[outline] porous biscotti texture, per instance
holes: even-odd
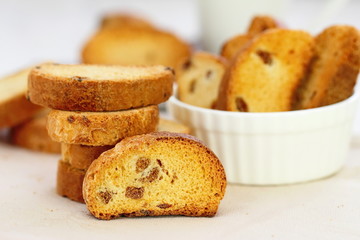
[[[159,120],[159,113],[157,105],[152,105],[146,107],[128,110],[113,112],[78,112],[54,110],[51,111],[48,116],[47,127],[49,135],[54,141],[72,144],[79,144],[93,146],[115,145],[117,143],[123,138],[135,135],[147,133],[155,131]]]
[[[108,150],[114,147],[115,146],[89,146],[77,144],[70,144],[62,143],[61,146],[62,161],[69,163],[72,167],[79,169],[87,169],[95,159],[99,157],[103,152]]]
[[[0,79],[0,128],[5,127],[11,127],[17,125],[26,120],[29,119],[39,111],[40,111],[41,107],[37,106],[26,99],[27,85],[27,80],[30,69],[26,69],[14,74]]]
[[[257,35],[269,29],[276,28],[280,27],[276,20],[269,16],[265,16],[259,15],[261,16],[255,16],[252,20],[248,28],[248,30],[246,34],[241,34],[234,37],[225,42],[222,47],[221,52],[221,56],[225,57],[226,59],[230,60],[234,59],[239,52],[248,44],[250,44],[250,41]]]
[[[58,163],[57,175],[56,190],[58,194],[64,197],[66,197],[74,201],[84,203],[83,197],[82,194],[82,189],[83,181],[85,174],[86,170],[74,168],[70,164],[60,160]]]
[[[167,67],[161,66],[138,67],[134,66],[114,66],[92,65],[71,65],[49,64],[43,64],[32,69],[29,78],[29,97],[32,102],[53,109],[71,111],[92,111],[96,112],[111,111],[115,111],[151,105],[159,104],[165,101],[171,96],[174,77],[173,70]]]
[[[191,133],[191,129],[187,126],[185,125],[174,121],[161,118],[160,117],[159,123],[157,129],[157,131],[164,131],[178,133],[189,134]]]
[[[164,132],[157,132],[124,139],[112,149],[104,153],[91,164],[84,179],[83,194],[87,208],[98,219],[111,219],[119,217],[173,215],[198,216],[214,216],[217,211],[219,204],[225,193],[226,179],[223,167],[213,152],[196,139],[189,135]]]
[[[346,99],[352,95],[359,71],[360,63],[360,38],[359,31],[353,27],[342,25],[336,25],[326,29],[315,38],[315,53],[307,76],[299,89],[299,101],[296,106],[296,109],[306,109],[328,105],[339,102]]]
[[[110,28],[100,29],[86,44],[82,52],[82,60],[84,63],[95,64],[111,64],[134,65],[163,65],[175,68],[179,61],[191,54],[191,47],[185,42],[181,40],[174,35],[170,33],[155,29],[147,28],[121,27],[123,28]]]
[[[277,28],[279,27],[279,23],[273,18],[269,16],[263,15],[258,15],[260,16],[255,16],[252,20],[248,28],[247,33],[248,34],[253,36],[263,32],[266,30],[270,29]]]
[[[118,28],[125,27],[144,28],[154,28],[154,26],[149,22],[137,16],[123,13],[113,13],[105,15],[102,19],[100,28]]]
[[[46,127],[47,115],[47,111],[28,120],[16,126],[11,129],[10,134],[11,142],[16,145],[30,150],[43,152],[50,153],[60,153],[60,143],[53,141],[49,136]]]
[[[301,31],[278,29],[271,29],[259,35],[253,41],[242,53],[238,55],[221,84],[218,100],[218,108],[224,110],[232,111],[255,112],[268,112],[287,111],[292,110],[296,95],[296,90],[305,74],[308,65],[313,54],[314,40],[308,33]]]
[[[205,108],[213,108],[215,107],[219,86],[227,68],[227,64],[226,60],[218,56],[203,52],[197,52],[188,59],[185,60],[176,71],[176,78],[178,86],[178,98],[182,101],[189,104]]]

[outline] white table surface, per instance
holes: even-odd
[[[168,217],[123,218],[109,221],[98,220],[91,216],[84,205],[59,196],[55,192],[56,165],[60,156],[36,153],[11,146],[2,141],[0,145],[0,180],[1,184],[0,199],[0,240],[32,240],[65,239],[69,240],[130,239],[273,239],[295,240],[300,239],[360,239],[360,146],[353,146],[343,169],[332,177],[312,182],[294,185],[271,187],[258,187],[235,185],[228,185],[226,194],[220,205],[218,213],[214,218]]]

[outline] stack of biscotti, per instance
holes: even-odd
[[[158,64],[175,68],[178,63],[184,58],[189,56],[191,52],[191,46],[179,38],[175,35],[171,33],[157,28],[145,20],[126,14],[112,14],[104,17],[102,21],[101,26],[98,30],[86,43],[82,51],[82,59],[83,63],[92,64],[111,64],[134,65],[156,65]]]
[[[172,95],[173,73],[172,69],[162,66],[141,67],[129,66],[75,65],[43,64],[32,69],[29,76],[28,87],[28,96],[33,103],[53,109],[48,114],[47,128],[49,135],[52,139],[62,144],[62,158],[58,163],[57,184],[57,190],[58,194],[79,202],[83,202],[82,191],[82,182],[87,169],[93,160],[97,158],[101,153],[111,148],[123,138],[155,131],[159,120],[159,114],[157,105],[167,100]]]

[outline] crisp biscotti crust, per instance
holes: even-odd
[[[131,136],[155,131],[159,120],[159,114],[158,107],[154,105],[146,107],[128,110],[113,112],[77,112],[54,110],[51,111],[48,116],[47,127],[49,135],[54,141],[72,144],[80,144],[94,146],[114,145],[124,138]]]
[[[84,63],[95,64],[111,64],[134,65],[163,65],[175,68],[179,61],[187,57],[191,54],[191,48],[188,44],[172,34],[164,31],[150,28],[136,28],[129,26],[131,27],[111,28],[100,29],[85,45],[82,52],[82,60]]]
[[[94,160],[100,156],[103,152],[108,150],[114,147],[115,146],[89,146],[77,144],[70,144],[62,143],[61,146],[61,152],[63,161],[69,163],[72,167],[80,169],[88,169],[88,168]]]
[[[240,53],[237,57],[221,83],[218,99],[218,109],[232,111],[257,112],[267,112],[288,111],[293,109],[293,104],[296,99],[296,91],[302,79],[306,73],[307,67],[313,54],[314,42],[313,38],[306,32],[280,29],[271,29],[257,36],[251,44]]]
[[[227,61],[224,58],[204,52],[197,52],[183,62],[176,71],[176,75],[178,87],[178,98],[182,101],[189,104],[205,108],[214,108],[216,103],[220,83],[227,69],[228,65]]]
[[[57,177],[56,190],[58,194],[62,196],[81,203],[85,203],[84,202],[82,194],[82,187],[83,181],[85,174],[85,170],[79,169],[77,169],[71,166],[71,165],[60,160],[58,163]]]
[[[299,89],[298,101],[295,107],[297,109],[305,109],[323,106],[335,103],[344,100],[352,95],[359,71],[360,65],[360,35],[358,30],[350,26],[342,25],[336,25],[326,29],[315,38],[315,54],[307,76]]]
[[[119,28],[124,27],[143,28],[149,28],[153,29],[154,27],[151,23],[143,19],[133,15],[122,13],[111,13],[113,14],[108,14],[102,17],[100,28]]]
[[[137,67],[89,65],[72,65],[44,64],[33,68],[29,76],[29,95],[30,99],[33,103],[54,109],[70,111],[92,111],[97,112],[121,110],[159,104],[167,100],[172,95],[172,86],[174,79],[173,70],[169,68],[161,66],[143,67]]]
[[[270,29],[277,28],[279,27],[279,23],[273,18],[269,16],[263,15],[258,15],[260,16],[255,16],[252,20],[248,28],[247,34],[248,32],[248,34],[253,36],[265,31],[266,30]]]
[[[243,48],[246,47],[253,38],[253,36],[244,34],[240,34],[242,35],[238,35],[230,39],[224,43],[221,49],[221,56],[222,56],[230,61],[235,58],[236,54]]]
[[[164,132],[157,132],[126,138],[112,149],[104,153],[91,164],[84,179],[83,194],[88,209],[94,216],[100,219],[110,219],[118,217],[173,215],[198,216],[215,216],[218,206],[225,193],[226,181],[224,170],[219,160],[212,151],[195,138],[189,135]]]
[[[37,116],[23,123],[12,128],[10,132],[11,140],[12,143],[18,146],[35,151],[45,152],[50,153],[60,153],[60,143],[53,141],[49,136],[47,131],[46,126],[47,115],[40,115],[42,116]]]

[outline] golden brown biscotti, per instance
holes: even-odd
[[[58,163],[57,175],[56,190],[58,194],[64,197],[66,197],[72,200],[77,202],[84,203],[83,197],[82,194],[82,189],[83,181],[85,174],[86,170],[74,168],[70,164],[60,160]]]
[[[197,52],[183,62],[176,71],[176,79],[178,86],[178,98],[182,101],[189,104],[205,108],[214,108],[216,103],[219,86],[227,68],[227,61],[221,57],[204,52]]]
[[[60,143],[53,141],[49,136],[46,127],[47,116],[47,112],[44,112],[43,114],[35,116],[35,117],[12,128],[10,134],[11,142],[16,145],[30,150],[43,152],[50,153],[60,153]]]
[[[151,105],[159,104],[165,101],[171,96],[174,77],[173,70],[167,67],[161,66],[138,67],[134,66],[114,66],[92,65],[71,65],[49,64],[43,64],[32,69],[29,78],[29,97],[32,102],[52,109],[72,111],[92,111],[96,112],[111,111],[115,111]]]
[[[248,44],[250,44],[250,41],[257,35],[269,29],[277,28],[280,26],[279,25],[276,20],[269,16],[264,16],[260,15],[254,17],[249,25],[247,33],[238,35],[230,39],[224,43],[221,49],[221,56],[225,57],[226,59],[230,60],[234,59],[239,52],[240,51]]]
[[[189,134],[191,133],[191,129],[187,126],[185,125],[174,121],[161,118],[160,117],[159,123],[157,129],[157,131],[164,131],[178,133]]]
[[[154,28],[154,26],[149,22],[137,16],[129,14],[123,13],[109,13],[102,18],[100,28],[119,28],[124,27],[145,28]]]
[[[48,116],[47,127],[49,135],[54,141],[71,144],[79,144],[91,146],[95,146],[114,145],[124,138],[135,135],[147,133],[155,131],[159,120],[159,111],[157,105],[152,105],[146,107],[128,110],[124,110],[115,112],[78,112],[54,110],[51,111]]]
[[[230,61],[235,58],[236,54],[243,48],[253,39],[253,36],[245,34],[240,34],[242,35],[238,35],[230,39],[224,43],[221,49],[221,56],[225,58]]]
[[[191,54],[191,48],[188,44],[172,34],[164,31],[148,28],[143,28],[123,27],[121,28],[110,28],[100,29],[85,45],[82,52],[82,62],[90,64],[111,64],[134,65],[163,65],[175,68],[179,61]]]
[[[224,195],[226,186],[226,176],[222,165],[214,153],[198,140],[189,135],[164,132],[158,132],[126,138],[112,149],[104,153],[91,164],[84,179],[83,194],[88,210],[98,219],[111,219],[119,217],[173,215],[198,216],[215,216],[220,202]]]
[[[277,28],[279,27],[279,23],[275,19],[270,16],[262,15],[258,15],[253,18],[248,28],[247,33],[248,34],[252,36],[254,36],[265,31],[269,29]]]
[[[0,79],[0,128],[5,127],[11,127],[17,125],[26,120],[29,119],[39,111],[40,111],[41,107],[37,106],[26,99],[27,85],[27,79],[30,69],[26,69],[19,72],[9,76]]]
[[[314,42],[313,38],[307,32],[281,29],[271,29],[256,37],[252,43],[239,54],[221,83],[218,100],[218,109],[231,111],[254,112],[268,112],[287,111],[292,110],[296,95],[296,90],[305,74],[308,65],[313,54]]]
[[[89,146],[77,144],[70,144],[62,143],[61,146],[62,161],[69,163],[72,167],[79,169],[88,169],[88,168],[95,159],[99,157],[102,153],[114,147],[115,146]]]
[[[358,76],[360,64],[360,35],[358,30],[353,27],[344,25],[335,25],[326,29],[315,38],[315,54],[307,76],[299,89],[299,101],[296,105],[295,109],[305,109],[323,106],[339,102],[351,96]]]

